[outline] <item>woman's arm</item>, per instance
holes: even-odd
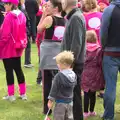
[[[37,29],[38,33],[42,33],[45,29],[50,28],[53,22],[53,20],[51,16],[47,16],[45,19],[43,15],[37,27]]]

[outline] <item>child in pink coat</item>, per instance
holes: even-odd
[[[86,59],[82,75],[82,82],[81,80],[82,89],[84,92],[84,118],[87,118],[89,116],[94,116],[96,115],[96,111],[95,113],[94,109],[96,101],[96,91],[97,91],[104,87],[104,82],[102,68],[102,50],[100,46],[96,43],[97,39],[97,37],[95,31],[91,30],[89,31],[87,31],[86,36],[87,44]],[[90,104],[90,109],[89,107]]]
[[[5,18],[2,25],[0,29],[0,59],[4,60],[3,61],[4,67],[6,72],[6,76],[8,91],[8,95],[2,98],[8,100],[13,101],[15,100],[14,93],[15,92],[14,85],[14,76],[13,72],[14,70],[17,76],[19,86],[20,98],[24,100],[26,100],[27,99],[26,94],[26,88],[25,79],[21,66],[21,58],[23,51],[26,46],[27,42],[26,27],[26,18],[22,12],[17,8],[19,1],[17,0],[3,0],[4,4],[4,5],[6,12]]]

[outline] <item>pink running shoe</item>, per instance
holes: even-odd
[[[51,120],[48,116],[46,120]]]
[[[92,116],[96,116],[98,114],[95,112],[89,112],[89,115]]]
[[[90,116],[89,112],[84,112],[83,114],[84,118],[86,118]]]

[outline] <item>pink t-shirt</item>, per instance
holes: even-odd
[[[102,13],[100,12],[96,12],[92,13],[84,13],[85,18],[86,22],[86,29],[89,30],[95,30],[96,33],[98,38],[98,42],[100,45],[100,34],[99,36],[100,32],[100,28],[101,24]]]

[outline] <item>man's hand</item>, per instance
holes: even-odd
[[[52,109],[53,105],[53,101],[49,100],[48,103],[48,108],[51,109]]]

